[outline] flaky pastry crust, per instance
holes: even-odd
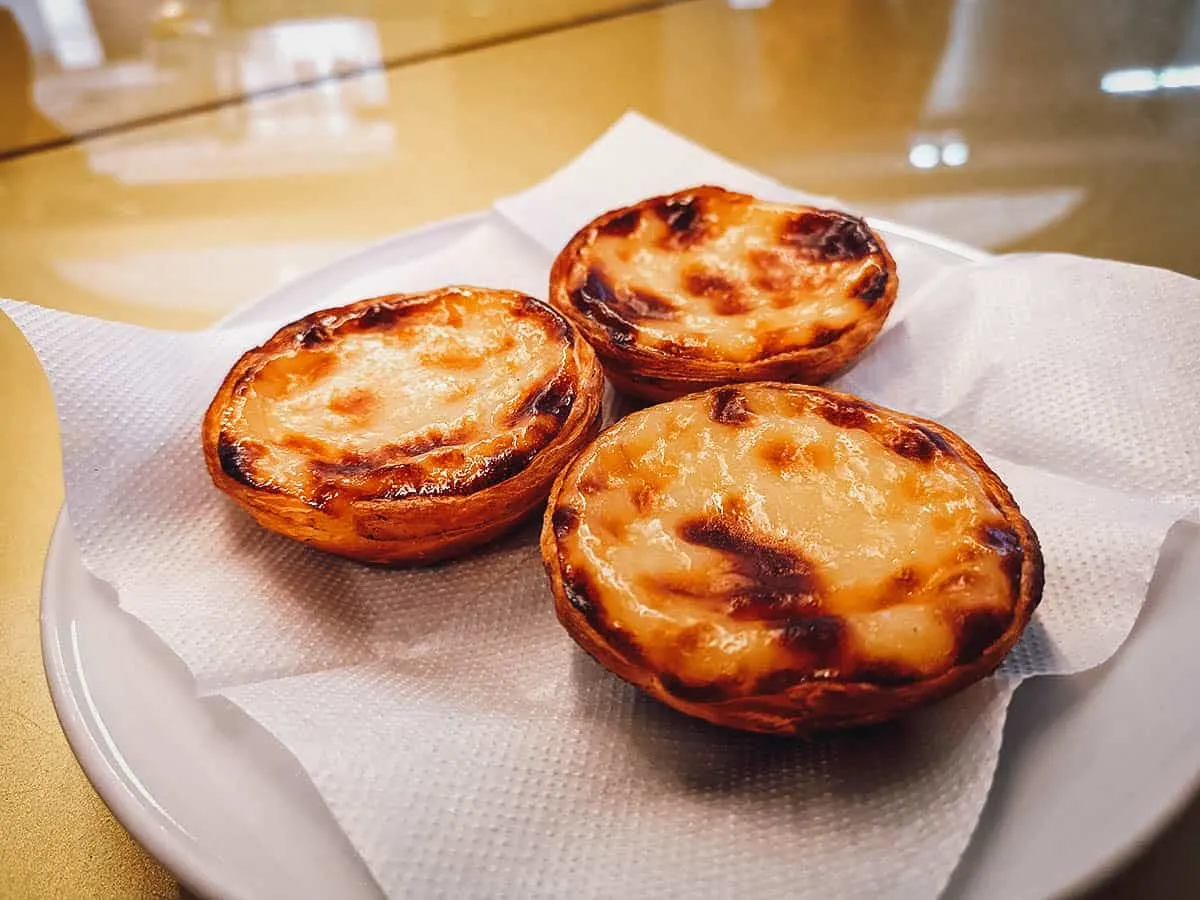
[[[1001,480],[966,442],[946,428],[844,394],[791,384],[759,383],[718,388],[636,412],[600,435],[555,481],[544,520],[541,544],[558,618],[581,647],[612,672],[686,714],[738,729],[787,734],[882,722],[960,690],[994,671],[1017,641],[1040,600],[1044,573],[1038,538]]]
[[[373,564],[431,563],[482,544],[511,528],[543,501],[555,476],[597,432],[604,376],[592,350],[562,316],[542,302],[516,292],[467,287],[448,287],[417,294],[383,296],[312,314],[279,330],[267,342],[246,352],[227,375],[207,411],[202,428],[203,451],[212,480],[266,528],[329,552]]]
[[[773,203],[713,186],[700,186],[607,212],[578,231],[555,259],[550,276],[549,301],[575,324],[597,352],[615,388],[654,402],[726,383],[773,380],[819,384],[855,360],[879,333],[894,303],[898,287],[896,265],[882,238],[860,219],[838,211]]]

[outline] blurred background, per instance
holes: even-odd
[[[563,164],[630,108],[794,187],[841,198],[852,207],[998,251],[1061,251],[1116,258],[1200,275],[1194,230],[1200,206],[1200,0],[426,0],[0,0],[0,296],[153,326],[202,328],[234,307],[370,242],[425,222],[482,208],[497,196],[524,188]],[[0,896],[174,896],[175,884],[130,842],[89,788],[61,736],[41,674],[37,632],[38,571],[61,495],[54,410],[35,360],[8,323],[0,323],[0,390],[6,471],[21,472],[0,506],[0,634],[0,819],[11,837],[0,842]],[[1168,860],[1192,853],[1200,809],[1196,808],[1110,889],[1113,896],[1192,897],[1194,886],[1171,881]]]
[[[836,2],[745,0],[629,4],[613,0],[411,0],[4,0],[0,11],[0,293],[58,306],[159,307],[162,273],[172,272],[172,308],[193,325],[364,242],[427,220],[474,209],[545,174],[583,147],[623,110],[630,107],[794,186],[840,197],[859,208],[997,250],[1057,249],[1200,272],[1189,234],[1200,195],[1200,3],[1189,0],[840,0]],[[191,285],[187,275],[232,268],[237,282]]]

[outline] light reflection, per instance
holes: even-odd
[[[167,0],[159,7],[159,16],[164,19],[182,19],[186,14],[186,9],[183,3],[178,0]]]
[[[1200,65],[1188,65],[1186,66],[1171,66],[1158,70],[1143,68],[1116,70],[1105,73],[1101,78],[1100,87],[1103,92],[1111,94],[1124,94],[1149,93],[1161,90],[1200,88]]]
[[[220,112],[227,134],[207,139],[117,140],[88,148],[92,169],[131,184],[282,177],[317,171],[333,171],[359,166],[364,157],[388,155],[394,146],[394,123],[368,111],[387,107],[389,96],[387,77],[379,70],[338,77],[376,65],[382,52],[376,25],[369,19],[345,18],[278,22],[248,33],[234,49],[219,51],[211,61],[215,80],[225,92],[265,96]],[[271,88],[315,79],[315,87],[270,97]]]
[[[959,167],[965,165],[971,156],[968,142],[956,137],[936,142],[927,139],[913,144],[909,150],[908,161],[915,168],[927,170],[943,165],[950,167]]]
[[[387,77],[378,67],[384,48],[375,20],[344,15],[271,21],[258,28],[230,30],[210,16],[212,5],[170,0],[154,0],[139,39],[108,25],[125,51],[108,49],[86,0],[31,0],[0,26],[0,73],[5,77],[0,102],[0,149],[9,149],[66,133],[87,132],[114,122],[124,123],[220,97],[265,97],[218,111],[220,134],[192,144],[163,134],[148,155],[117,139],[84,147],[92,171],[132,184],[258,177],[343,169],[367,156],[387,156],[394,146],[394,124],[382,113],[390,102]],[[308,83],[314,86],[274,96],[279,87]],[[97,15],[115,15],[113,10],[97,8]],[[142,41],[136,50],[120,42]],[[0,0],[0,17],[9,8]]]
[[[1200,65],[1189,65],[1191,66],[1168,67],[1162,70],[1158,77],[1159,86],[1166,89],[1185,88],[1200,88]]]
[[[55,59],[63,70],[97,67],[103,63],[104,56],[103,50],[95,30],[91,16],[84,0],[38,0],[38,6],[47,29]]]
[[[383,57],[375,23],[364,19],[332,19],[280,22],[249,34],[246,48],[240,59],[242,89],[247,93],[253,93],[282,84],[328,78],[340,72],[357,70],[373,66]],[[364,80],[374,88],[370,100],[384,100],[378,85],[382,78],[371,79],[368,75]]]
[[[909,153],[909,161],[912,166],[922,169],[930,169],[939,165],[940,157],[939,149],[932,143],[919,143],[912,146]]]
[[[944,146],[941,151],[941,161],[946,165],[952,167],[956,167],[964,165],[969,160],[969,147],[964,141],[952,141]]]

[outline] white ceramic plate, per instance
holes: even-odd
[[[45,666],[55,706],[71,746],[96,790],[131,833],[194,893],[223,899],[377,897],[379,890],[293,756],[254,721],[226,701],[197,698],[184,665],[141,623],[119,610],[114,592],[83,569],[67,519],[61,516],[50,545],[43,584],[42,635]],[[1200,707],[1194,701],[1200,666],[1192,635],[1200,633],[1200,528],[1180,524],[1167,542],[1145,609],[1130,640],[1107,665],[1081,676],[1036,679],[1019,689],[1009,718],[997,778],[973,843],[951,884],[950,897],[1053,897],[1095,881],[1152,836],[1190,796],[1200,774]],[[226,321],[242,323],[314,308],[340,287],[383,267],[409,261],[447,246],[482,218],[471,215],[400,235],[279,289]],[[979,251],[875,220],[881,231],[917,239],[952,258],[978,258]],[[1200,882],[1199,861],[1192,864],[1192,883]]]

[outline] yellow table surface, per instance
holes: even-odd
[[[1200,274],[1193,227],[1200,203],[1200,6],[1163,0],[1083,4],[1066,0],[867,0],[646,4],[546,0],[433,2],[46,3],[16,1],[16,19],[0,8],[0,233],[0,294],[82,313],[163,327],[200,328],[237,305],[372,240],[424,222],[476,209],[545,175],[583,148],[626,109],[635,108],[737,160],[791,183],[997,250],[1057,250],[1118,258]],[[37,616],[41,565],[62,492],[56,422],[48,388],[31,352],[10,323],[0,323],[0,468],[7,476],[0,522],[0,897],[174,897],[177,886],[115,823],[78,768],[55,719],[41,669]],[[1196,867],[1184,867],[1200,834],[1199,804],[1094,897],[1192,897]]]

